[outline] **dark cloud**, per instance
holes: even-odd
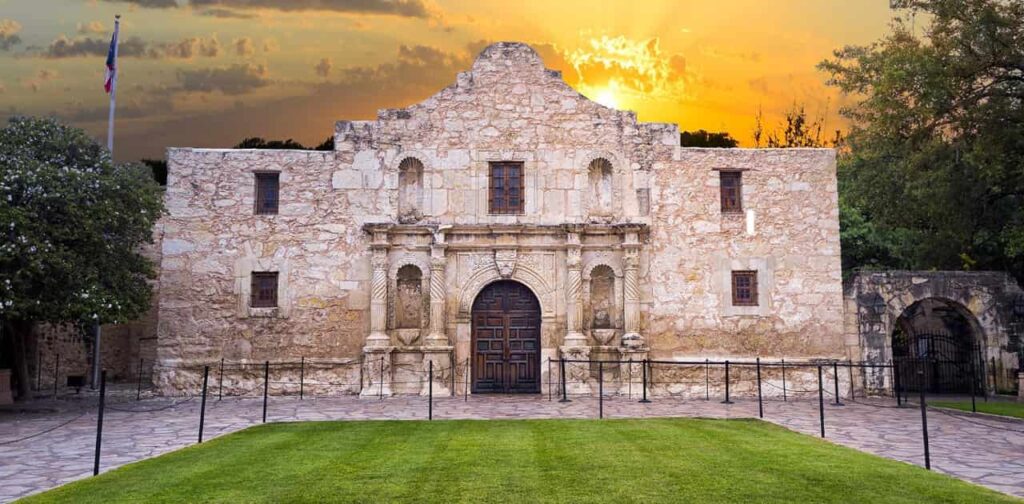
[[[43,55],[44,57],[57,59],[62,58],[69,58],[85,56],[106,56],[110,44],[109,40],[94,38],[69,39],[62,35],[47,47]],[[138,37],[133,37],[120,41],[118,51],[119,57],[138,57],[147,56],[146,43]]]
[[[4,51],[9,50],[22,41],[19,35],[16,34],[22,30],[22,25],[16,21],[9,19],[0,19],[0,50]]]
[[[177,42],[167,43],[151,47],[147,53],[152,58],[157,58],[164,57],[178,59],[190,59],[196,56],[211,57],[219,56],[221,45],[216,37],[205,38],[199,37],[190,37]]]
[[[251,37],[242,37],[234,40],[233,42],[236,55],[246,57],[253,55],[255,51]]]
[[[125,3],[147,8],[171,8],[178,7],[176,0],[107,0],[105,1],[116,3]]]
[[[209,8],[198,11],[201,16],[213,17],[227,19],[249,19],[254,17],[253,15],[228,9],[218,8]]]
[[[219,91],[227,95],[242,95],[269,84],[267,77],[267,70],[265,65],[237,64],[228,67],[218,68],[209,68],[190,70],[178,70],[178,78],[184,91],[206,93]]]
[[[314,66],[317,75],[324,78],[328,77],[332,68],[332,63],[330,58],[321,58],[317,65]]]
[[[220,53],[221,46],[216,37],[207,38],[197,37],[190,37],[177,42],[173,42],[158,44],[149,44],[137,37],[133,37],[119,42],[118,56],[127,58],[142,57],[157,59],[161,58],[184,59],[190,59],[196,56],[215,57]],[[106,56],[109,49],[109,40],[98,38],[84,38],[70,39],[63,35],[52,42],[41,55],[47,58],[56,59],[89,56]]]
[[[243,9],[248,8],[267,8],[286,11],[297,11],[316,10],[366,14],[391,15],[422,18],[432,17],[430,11],[422,0],[189,0],[192,6],[226,7]]]

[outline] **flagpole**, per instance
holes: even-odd
[[[114,123],[116,100],[116,95],[117,83],[119,71],[117,57],[119,45],[119,31],[120,15],[115,15],[114,38],[114,45],[113,49],[115,66],[113,73],[111,85],[108,125],[107,144],[108,149],[113,159],[113,147]]]

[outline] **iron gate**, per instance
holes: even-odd
[[[973,378],[975,390],[981,390],[981,386],[977,379],[984,367],[979,346],[963,337],[942,333],[930,333],[908,334],[898,330],[893,335],[893,360],[896,366],[900,388],[905,391],[919,392],[922,388],[929,393],[971,393]]]

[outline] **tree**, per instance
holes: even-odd
[[[53,119],[14,117],[0,132],[0,231],[5,237],[0,243],[0,321],[12,344],[14,373],[20,397],[27,396],[30,382],[24,345],[35,322],[90,324],[125,322],[138,317],[149,308],[151,290],[147,280],[154,277],[153,263],[138,253],[140,245],[152,242],[152,226],[162,213],[162,193],[145,166],[137,164],[113,165],[109,153],[80,130],[62,124]]]
[[[755,115],[755,125],[752,136],[756,147],[761,147],[763,143],[766,148],[813,148],[838,147],[842,144],[840,131],[836,130],[831,140],[823,138],[824,121],[825,113],[813,118],[809,118],[804,105],[799,105],[794,104],[785,114],[784,119],[785,124],[776,129],[766,130],[762,112],[759,108]]]
[[[903,13],[893,21],[891,33],[871,45],[842,47],[818,66],[830,75],[830,83],[858,101],[840,112],[853,121],[839,173],[844,199],[878,230],[901,239],[898,261],[917,269],[1000,269],[1024,280],[1024,2],[987,0],[898,0],[893,3]],[[915,30],[912,17],[923,13],[928,21],[920,37]]]
[[[260,137],[252,137],[246,138],[232,148],[239,149],[278,149],[299,150],[334,151],[334,137],[330,136],[315,147],[307,147],[300,143],[290,138],[286,140],[266,140]]]
[[[738,141],[732,137],[728,132],[709,132],[702,129],[695,131],[684,131],[680,133],[680,144],[684,147],[726,148],[733,148],[739,145]]]

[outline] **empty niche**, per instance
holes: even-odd
[[[423,180],[424,167],[421,161],[412,157],[407,157],[400,162],[399,169],[398,219],[400,223],[414,223],[422,218]]]
[[[417,329],[421,327],[423,301],[422,296],[422,272],[416,265],[404,265],[398,270],[397,274],[395,304],[395,315],[396,329]]]
[[[615,302],[614,289],[615,276],[613,271],[608,265],[599,265],[592,270],[590,283],[591,317],[591,328],[596,329],[609,329],[614,327]]]
[[[593,217],[606,217],[611,215],[613,198],[612,165],[606,158],[595,158],[589,165],[588,171],[589,191],[589,214]]]

